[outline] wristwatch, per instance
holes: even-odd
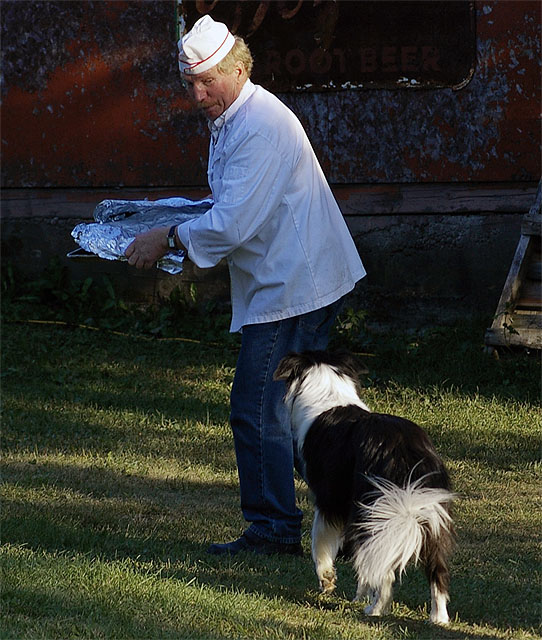
[[[173,225],[169,230],[168,234],[167,235],[167,239],[168,247],[175,250],[177,248],[176,245],[176,231],[177,225]]]

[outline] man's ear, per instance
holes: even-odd
[[[244,63],[241,61],[237,61],[235,66],[234,68],[234,72],[236,75],[236,80],[239,81],[246,79],[247,75]]]

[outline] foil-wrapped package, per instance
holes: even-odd
[[[210,198],[196,201],[180,197],[174,197],[155,201],[141,200],[104,200],[96,206],[93,216],[96,222],[78,224],[73,230],[71,234],[79,246],[86,252],[108,260],[126,260],[124,253],[126,249],[136,236],[155,227],[168,226],[181,223],[205,213],[214,204]],[[179,274],[182,270],[183,252],[171,251],[157,262],[157,267],[171,274]]]

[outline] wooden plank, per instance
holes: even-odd
[[[2,191],[1,208],[2,219],[42,219],[61,218],[65,219],[92,220],[94,209],[99,202],[106,199],[129,200],[143,200],[147,198],[151,200],[178,196],[196,199],[201,199],[207,196],[209,188],[163,189],[152,188],[144,189],[119,189],[111,188],[110,190],[104,189],[7,189]]]
[[[523,297],[518,300],[516,307],[514,311],[521,310],[542,311],[542,300],[538,297]]]
[[[542,330],[542,313],[535,313],[528,311],[524,311],[520,310],[514,313],[513,320],[513,327],[519,331],[527,329],[533,329]]]
[[[523,299],[535,299],[539,301],[542,299],[542,292],[541,288],[542,284],[539,280],[533,280],[526,277],[522,284],[518,298],[518,307]]]
[[[418,213],[455,214],[508,213],[527,213],[536,193],[536,187],[531,183],[519,186],[515,184],[441,184],[388,185],[358,185],[348,186],[334,185],[333,190],[344,215],[400,215]]]
[[[501,329],[507,318],[512,313],[514,305],[517,299],[529,255],[529,250],[532,245],[531,237],[522,235],[519,240],[509,273],[501,294],[494,320],[491,329]]]
[[[534,183],[428,184],[345,185],[335,184],[332,188],[344,215],[351,216],[429,214],[454,214],[527,213],[537,190]],[[90,219],[95,205],[103,199],[155,199],[176,196],[182,196],[196,199],[205,197],[208,192],[208,187],[121,189],[97,189],[3,189],[1,202],[3,218],[46,218],[53,217]]]
[[[525,347],[529,348],[542,349],[542,331],[538,328],[526,329],[522,330],[516,334],[508,332],[502,329],[498,330],[492,329],[487,329],[485,337],[485,344],[497,347]]]
[[[509,273],[503,289],[492,326],[487,330],[485,338],[486,344],[496,346],[519,346],[542,349],[542,293],[541,270],[541,239],[542,179],[538,185],[535,201],[523,219],[521,235]]]

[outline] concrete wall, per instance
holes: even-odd
[[[536,185],[507,183],[486,185],[415,185],[336,187],[335,193],[369,274],[359,285],[349,301],[353,306],[367,309],[371,323],[389,326],[411,327],[450,323],[469,316],[494,313],[519,238],[521,219],[535,200]],[[111,279],[122,296],[130,300],[147,302],[168,296],[177,286],[187,295],[191,285],[195,285],[200,300],[216,299],[226,302],[230,296],[227,269],[224,264],[209,270],[199,269],[188,263],[185,272],[178,276],[171,276],[155,270],[140,272],[124,264],[98,260],[75,261],[66,259],[65,254],[77,247],[69,235],[74,226],[89,216],[95,202],[110,197],[136,200],[148,196],[152,199],[177,195],[175,190],[147,190],[99,191],[34,190],[29,196],[28,190],[12,190],[3,202],[2,238],[4,262],[10,261],[29,277],[34,277],[47,267],[51,256],[59,256],[74,278],[81,279],[90,275],[97,281],[105,274]],[[189,190],[182,193],[195,198],[202,197],[202,190]]]

